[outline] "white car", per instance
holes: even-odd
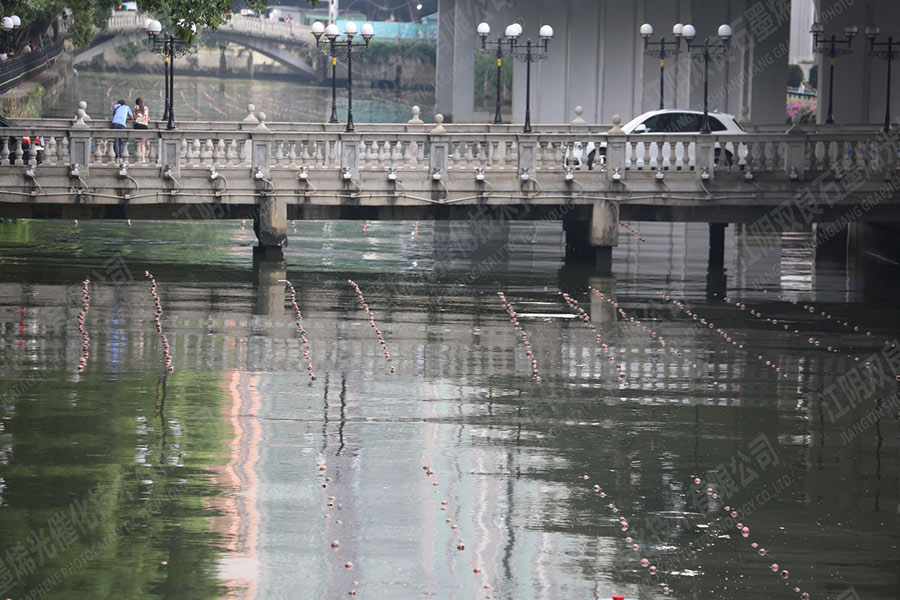
[[[628,134],[655,133],[686,133],[699,134],[702,126],[703,111],[664,109],[644,113],[621,126],[624,133]],[[606,143],[602,142],[597,147],[592,141],[582,147],[582,143],[576,143],[573,148],[572,156],[564,160],[566,164],[578,168],[582,167],[582,155],[586,155],[585,163],[590,171],[596,164],[605,165]],[[708,114],[711,133],[719,135],[740,135],[746,133],[732,114],[714,112]],[[726,150],[724,164],[731,166],[733,158],[730,151]],[[715,163],[719,164],[719,158],[722,151],[717,142],[715,149]],[[664,146],[664,152],[667,156],[669,151],[668,146]]]

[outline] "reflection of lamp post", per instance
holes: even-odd
[[[331,49],[332,61],[333,89],[332,122],[336,122],[336,100],[334,82],[334,73],[338,49],[346,48],[346,54],[348,69],[348,115],[346,129],[347,133],[355,131],[353,120],[352,105],[352,55],[354,47],[363,47],[367,50],[371,39],[374,35],[374,29],[371,23],[363,24],[360,32],[364,40],[363,44],[354,44],[353,39],[357,33],[357,25],[349,20],[345,25],[344,40],[338,40],[338,30],[336,25],[332,23],[325,27],[319,22],[314,23],[312,30],[318,46],[323,32],[328,39]]]
[[[877,42],[876,39],[880,32],[878,28],[871,26],[866,28],[866,34],[870,41],[870,55],[887,61],[886,103],[883,130],[886,133],[890,133],[891,129],[890,113],[891,93],[891,64],[894,59],[900,58],[900,43],[894,44],[892,36],[889,36],[886,42]],[[885,49],[877,49],[882,47]]]
[[[2,22],[2,28],[6,33],[14,29],[18,29],[21,25],[21,19],[16,14],[11,16],[3,17]],[[4,38],[3,53],[8,52],[9,42],[8,43],[9,34],[5,33]]]
[[[553,28],[548,25],[543,25],[539,31],[539,36],[544,45],[538,45],[536,49],[532,51],[532,42],[529,38],[525,43],[523,52],[522,45],[518,40],[523,28],[517,22],[506,26],[505,35],[509,42],[510,52],[516,59],[526,62],[526,99],[525,120],[523,133],[532,133],[530,114],[530,68],[533,61],[542,60],[548,56],[548,45],[553,36]]]
[[[852,24],[845,26],[844,33],[846,40],[837,40],[835,35],[824,39],[821,37],[824,32],[824,28],[822,24],[818,22],[814,22],[810,30],[813,36],[813,51],[824,56],[828,56],[830,60],[829,91],[827,115],[825,123],[830,124],[834,123],[832,110],[834,71],[836,57],[846,55],[852,53],[851,45],[853,37],[856,35],[858,30],[856,26]]]
[[[146,19],[144,23],[144,29],[152,45],[151,50],[155,53],[164,55],[165,87],[165,105],[163,120],[167,120],[167,129],[172,130],[176,128],[174,114],[174,58],[185,55],[189,49],[187,42],[176,40],[172,32],[166,32],[165,36],[160,36],[162,28],[161,24],[158,20]]]
[[[673,31],[674,40],[668,41],[663,38],[655,42],[650,42],[649,39],[653,34],[653,29],[650,24],[646,23],[641,26],[639,31],[644,40],[644,48],[645,54],[658,56],[660,63],[660,95],[659,108],[661,111],[664,107],[664,60],[668,56],[678,52],[680,48],[680,43],[683,31],[683,26],[680,22],[673,26]]]
[[[697,30],[692,25],[688,24],[682,28],[682,35],[687,43],[688,51],[693,58],[704,61],[704,100],[703,121],[701,126],[700,133],[707,134],[711,133],[708,114],[708,67],[710,59],[723,59],[727,56],[728,46],[728,41],[732,34],[732,28],[726,24],[720,25],[717,31],[721,43],[711,44],[708,37],[704,39],[702,46],[691,46]]]
[[[506,41],[503,36],[499,36],[498,39],[492,42],[487,41],[490,31],[490,27],[486,22],[482,22],[477,27],[477,33],[481,38],[481,45],[483,50],[487,50],[488,43],[496,45],[497,76],[496,77],[496,109],[493,124],[502,124],[501,111],[501,85],[502,49],[503,45]]]

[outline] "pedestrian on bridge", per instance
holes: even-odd
[[[116,129],[126,129],[126,120],[134,120],[134,115],[131,109],[123,99],[119,99],[113,107],[113,115],[111,124],[111,128]],[[114,141],[114,149],[116,164],[121,163],[122,148],[123,144],[122,139],[117,137]]]
[[[148,129],[149,123],[149,110],[141,98],[136,98],[136,104],[133,110],[134,114],[134,128],[140,130],[144,130]],[[147,141],[145,137],[140,137],[140,151],[142,164],[146,164],[146,147]]]

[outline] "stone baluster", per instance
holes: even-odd
[[[425,144],[417,143],[416,146],[416,156],[417,164],[425,166]]]
[[[94,157],[92,164],[99,166],[103,164],[104,151],[106,147],[107,139],[97,139],[95,144]]]
[[[44,157],[45,162],[50,165],[56,165],[58,161],[57,158],[57,144],[55,136],[45,137],[46,143]]]
[[[2,145],[0,148],[0,164],[5,165],[10,164],[10,151],[8,141],[9,137],[3,136],[1,141]]]
[[[310,145],[314,143],[311,139],[307,138],[306,140],[301,140],[300,165],[308,165],[310,162],[310,155],[309,151]]]
[[[213,142],[211,138],[207,138],[204,144],[204,147],[202,155],[203,162],[207,165],[213,164],[213,160],[214,148]]]
[[[223,166],[226,152],[225,151],[225,144],[224,139],[220,137],[217,141],[213,153],[213,164],[219,166]]]
[[[24,153],[22,145],[22,141],[21,137],[17,137],[15,147],[13,159],[13,165],[20,166],[24,165],[23,157]]]
[[[654,143],[656,151],[656,166],[657,170],[661,171],[665,171],[667,167],[665,163],[664,151],[663,149],[665,144],[661,140]]]
[[[403,160],[403,155],[402,144],[400,140],[396,140],[398,141],[393,145],[393,150],[391,154],[391,163],[397,164]]]
[[[302,143],[301,141],[290,140],[289,144],[288,157],[288,167],[291,169],[295,169],[297,166],[297,151],[296,153],[297,144]]]

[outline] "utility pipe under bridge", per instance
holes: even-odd
[[[795,127],[785,133],[754,133],[737,137],[712,134],[624,135],[616,122],[608,132],[589,125],[544,125],[525,135],[514,127],[476,124],[433,124],[358,124],[356,132],[346,133],[340,125],[308,123],[269,123],[252,107],[243,122],[182,122],[182,129],[166,131],[158,121],[148,130],[111,130],[104,122],[86,121],[83,107],[74,122],[57,119],[25,120],[0,140],[0,218],[152,219],[253,219],[259,243],[255,253],[279,259],[287,242],[287,220],[371,219],[478,219],[561,220],[566,233],[567,258],[589,260],[602,270],[610,268],[612,248],[618,244],[619,220],[711,223],[711,254],[721,254],[726,223],[748,223],[762,234],[810,224],[855,221],[900,221],[898,135],[857,130],[841,133],[807,132]],[[589,142],[606,150],[605,165],[591,170],[566,167]],[[44,154],[21,148],[23,135],[44,137]],[[147,138],[149,153],[146,165],[135,154],[139,138]],[[121,166],[114,158],[114,138],[125,141]]]

